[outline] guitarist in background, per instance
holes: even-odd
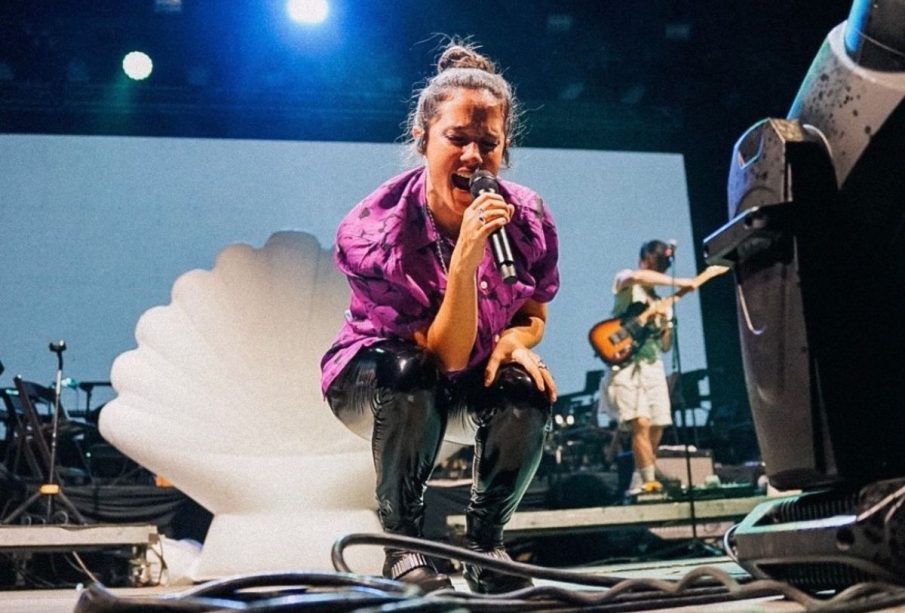
[[[672,423],[670,399],[661,353],[669,351],[672,346],[672,307],[665,306],[655,311],[646,323],[649,333],[643,343],[628,361],[609,369],[603,383],[604,398],[610,413],[618,419],[620,429],[631,432],[631,443],[635,467],[628,493],[634,495],[644,492],[656,492],[662,490],[662,485],[656,478],[656,454],[664,428]],[[659,299],[653,288],[659,285],[677,289],[695,290],[694,279],[673,277],[664,273],[672,263],[672,246],[660,240],[651,240],[641,246],[638,270],[623,269],[616,274],[613,285],[615,300],[613,312],[616,316],[643,310]]]

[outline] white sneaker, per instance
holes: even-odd
[[[628,488],[626,491],[626,496],[636,496],[643,492],[643,481],[640,474],[636,470],[632,475],[632,477]]]

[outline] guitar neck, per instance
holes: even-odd
[[[665,298],[659,300],[654,303],[660,306],[672,306],[687,294],[697,289],[710,280],[727,272],[729,267],[713,265],[707,268],[696,276],[693,280],[693,285],[690,287],[685,287],[681,288]],[[657,310],[653,305],[644,312],[649,316],[649,312]]]
[[[669,303],[673,304],[695,289],[686,287],[680,289],[676,291],[672,294],[662,300],[672,301]]]

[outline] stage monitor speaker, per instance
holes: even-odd
[[[905,455],[900,452],[901,413],[905,402],[905,362],[901,358],[903,334],[901,303],[905,297],[905,212],[900,203],[905,194],[905,114],[900,106],[872,139],[872,150],[883,155],[864,154],[840,188],[827,144],[814,128],[795,120],[769,119],[756,124],[736,143],[729,183],[730,222],[704,241],[707,263],[730,263],[735,267],[740,332],[747,389],[757,435],[769,480],[778,489],[813,488],[836,484],[857,485],[905,474]]]
[[[741,137],[733,152],[729,183],[729,223],[704,241],[706,261],[735,264],[743,360],[753,418],[768,478],[776,488],[808,490],[796,497],[772,499],[756,509],[728,534],[725,543],[736,561],[755,577],[785,581],[811,591],[840,590],[869,580],[903,584],[905,558],[902,554],[905,480],[905,455],[901,450],[903,410],[905,406],[905,317],[905,70],[905,4],[900,0],[854,0],[848,20],[833,29],[817,54],[786,119],[765,119]]]
[[[684,451],[680,452],[670,453],[661,450],[658,454],[657,463],[657,469],[664,477],[680,481],[683,487],[688,487],[688,468]],[[692,487],[704,486],[706,477],[714,475],[714,460],[708,452],[691,452],[690,457]]]

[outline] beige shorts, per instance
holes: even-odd
[[[604,384],[606,403],[611,416],[622,425],[636,418],[645,417],[649,419],[652,426],[667,426],[672,424],[671,405],[664,366],[661,360],[651,363],[642,361],[617,369],[612,369],[605,375]]]

